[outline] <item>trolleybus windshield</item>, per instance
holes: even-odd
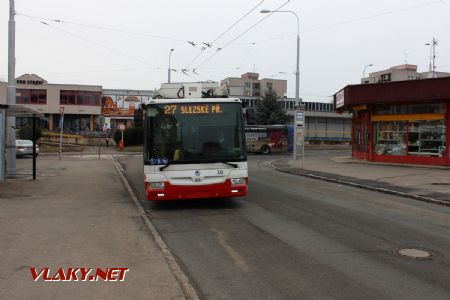
[[[150,104],[147,108],[145,114],[145,133],[144,158],[146,164],[161,165],[189,163],[231,162],[246,161],[246,156],[241,103],[198,103]]]

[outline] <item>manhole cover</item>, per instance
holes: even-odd
[[[434,256],[433,255],[430,251],[422,249],[412,248],[403,248],[399,249],[394,249],[394,254],[405,257],[414,259],[423,260],[430,259]]]

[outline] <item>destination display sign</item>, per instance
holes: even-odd
[[[168,104],[163,106],[164,112],[165,115],[188,114],[219,114],[223,113],[223,110],[221,104],[215,103],[204,103],[202,104]]]

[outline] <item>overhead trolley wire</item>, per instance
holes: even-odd
[[[223,32],[212,41],[209,45],[209,47],[203,47],[201,48],[199,53],[192,59],[186,67],[185,69],[188,69],[205,51],[215,45],[216,42],[226,34],[243,20],[261,5],[266,0],[261,0],[258,4],[248,11],[236,21],[231,25]]]
[[[24,16],[36,22],[38,22],[44,25],[62,32],[66,34],[76,38],[95,45],[102,48],[120,55],[131,59],[151,67],[154,69],[162,69],[161,67],[157,66],[154,65],[144,60],[137,58],[126,53],[109,47],[95,41],[86,38],[77,34],[75,34],[66,30],[53,25],[46,22],[30,16]]]
[[[372,19],[401,12],[406,11],[412,10],[424,7],[438,4],[443,2],[443,0],[436,1],[428,2],[425,3],[406,7],[394,10],[388,11],[383,12],[372,15],[364,16],[357,18],[351,19],[329,24],[308,29],[299,32],[302,34],[319,31],[323,30],[337,27],[353,23]],[[239,44],[258,44],[270,42],[276,40],[292,37],[297,35],[296,33],[292,33],[292,34],[275,37],[269,38],[264,40],[249,42],[242,42]]]
[[[16,12],[16,15],[34,19],[42,21],[52,22],[61,24],[65,24],[72,25],[100,30],[110,31],[115,32],[135,35],[148,37],[157,39],[168,40],[177,42],[190,43],[189,41],[177,38],[165,36],[158,35],[142,32],[137,32],[108,27],[98,25],[90,24],[86,24],[75,22],[68,21],[60,19],[51,19],[53,18],[35,16]]]
[[[287,1],[278,7],[270,13],[252,25],[244,31],[227,43],[221,47],[217,49],[217,51],[207,58],[194,68],[194,70],[199,68],[214,57],[225,48],[227,47],[235,41],[237,40],[255,27],[261,23],[269,17],[275,12],[280,9],[286,5],[291,1],[287,0]]]

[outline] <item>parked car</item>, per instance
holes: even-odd
[[[19,157],[19,156],[32,155],[33,153],[33,142],[30,140],[16,140],[16,156]],[[39,149],[37,145],[36,146],[36,155],[38,155],[39,151]]]

